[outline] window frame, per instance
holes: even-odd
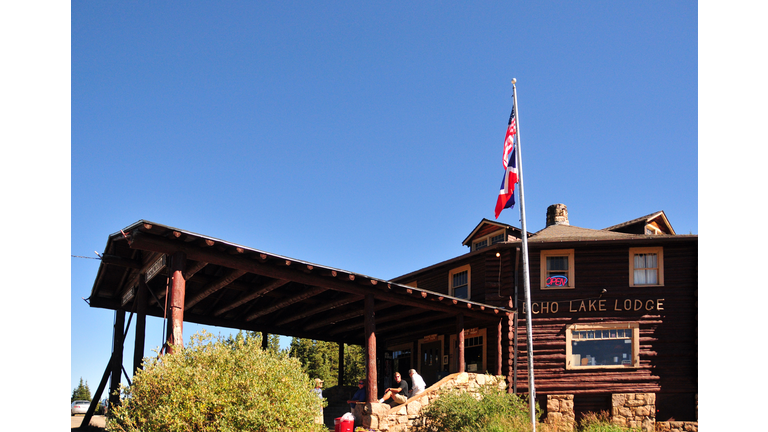
[[[556,249],[554,250],[542,250],[540,253],[540,288],[543,290],[570,289],[575,289],[575,249]],[[560,286],[547,286],[546,282],[548,277],[547,268],[547,257],[556,257],[558,256],[567,256],[568,260],[568,286],[558,287]]]
[[[643,247],[629,248],[629,287],[657,287],[664,286],[664,264],[663,247],[658,246],[656,247]],[[635,270],[635,255],[642,254],[650,254],[655,253],[657,257],[657,283],[653,284],[639,284],[635,282],[634,274]]]
[[[471,300],[471,266],[468,264],[450,270],[449,275],[448,288],[449,286],[449,295],[453,297],[457,297],[455,294],[455,288],[453,285],[453,278],[455,274],[461,273],[465,271],[467,272],[467,295],[466,300]]]
[[[603,323],[571,324],[566,327],[565,335],[566,337],[566,370],[584,370],[607,369],[636,369],[640,367],[639,354],[639,322],[615,322],[613,323]],[[573,364],[572,344],[573,340],[572,333],[576,331],[607,330],[620,330],[623,329],[628,329],[632,331],[631,342],[631,365],[577,365]]]
[[[502,229],[500,229],[477,239],[472,242],[472,251],[474,251],[489,247],[495,244],[505,242],[505,231]],[[492,241],[497,237],[502,237],[497,241]]]
[[[480,365],[480,369],[472,373],[483,373],[487,372],[487,361],[488,343],[487,330],[483,328],[481,329],[465,329],[465,343],[469,339],[478,337],[482,338],[482,344],[477,346],[482,346],[482,364]],[[451,334],[449,340],[450,342],[449,353],[451,361],[450,370],[455,372],[458,371],[458,338],[456,334]],[[468,369],[464,372],[469,372],[469,366],[466,362],[466,351],[467,347],[465,344],[465,366]]]

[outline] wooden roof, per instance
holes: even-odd
[[[156,223],[141,220],[109,236],[89,300],[91,307],[131,311],[135,310],[135,293],[140,280],[148,279],[147,285],[150,291],[147,315],[163,317],[169,265],[163,265],[165,257],[180,251],[186,254],[186,287],[184,321],[275,334],[362,345],[364,341],[363,299],[369,293],[375,298],[376,333],[379,340],[412,340],[429,334],[454,332],[458,315],[463,314],[466,328],[495,325],[512,310],[461,299],[351,272],[285,257]]]

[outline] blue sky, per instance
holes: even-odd
[[[482,218],[491,218],[502,174],[501,149],[511,104],[512,78],[517,80],[528,229],[533,232],[543,228],[546,206],[565,202],[573,225],[598,229],[664,209],[678,233],[698,233],[697,152],[697,9],[695,3],[556,2],[540,6],[503,2],[483,3],[341,2],[330,5],[313,2],[192,2],[182,7],[173,3],[74,1],[71,8],[71,255],[95,257],[94,251],[102,252],[108,235],[142,218],[287,256],[387,279],[468,252],[460,243]],[[71,391],[82,376],[95,391],[110,354],[113,312],[86,306],[98,265],[97,259],[71,258]],[[161,322],[150,318],[146,347],[147,355],[163,341]],[[519,211],[504,211],[498,220],[519,226]],[[186,338],[198,327],[185,325]]]
[[[716,52],[708,61],[728,60],[748,80],[763,70],[738,64],[751,50],[719,38],[718,28],[699,39],[698,3],[686,1],[608,2],[242,2],[75,2],[58,17],[44,15],[41,22],[59,25],[47,38],[16,24],[32,49],[12,51],[13,59],[37,65],[13,73],[28,91],[18,91],[17,111],[6,122],[21,139],[10,154],[41,162],[51,180],[39,197],[57,197],[57,208],[15,190],[28,176],[5,177],[6,195],[25,203],[20,216],[38,231],[40,244],[67,234],[60,220],[70,221],[70,243],[60,242],[58,255],[69,255],[59,274],[69,275],[70,292],[46,296],[47,306],[57,310],[68,300],[70,328],[56,340],[70,340],[70,387],[57,378],[46,385],[59,397],[69,396],[82,376],[95,391],[110,355],[113,312],[86,306],[99,262],[88,258],[103,250],[109,235],[141,218],[295,258],[387,279],[467,252],[460,243],[482,218],[491,218],[502,173],[502,142],[512,102],[511,78],[517,80],[528,230],[542,230],[547,205],[566,203],[572,225],[600,229],[663,209],[678,234],[699,234],[699,103],[717,90],[713,80],[700,83],[699,42],[705,39]],[[755,40],[757,23],[745,7],[726,14],[710,6],[708,14],[733,29],[731,37]],[[162,342],[161,324],[149,319],[146,354]],[[52,137],[70,147],[42,153],[34,143]],[[766,85],[747,86],[732,73],[728,91],[763,91]],[[499,221],[519,226],[518,207],[502,212]],[[39,115],[59,120],[42,129],[32,118]],[[732,69],[723,66],[707,78],[720,78]],[[19,8],[20,14],[34,22],[34,12]],[[58,73],[45,80],[50,63]],[[198,328],[185,324],[185,338]],[[749,120],[723,116],[717,122]],[[59,105],[45,103],[54,92]],[[718,156],[732,163],[730,153]]]

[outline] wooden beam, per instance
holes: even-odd
[[[375,326],[374,297],[371,293],[365,296],[364,305],[366,349],[366,372],[368,384],[366,390],[366,400],[372,403],[378,400],[377,375],[376,362],[376,339]]]
[[[277,323],[277,325],[283,325],[305,318],[348,304],[363,300],[362,296],[349,295],[351,296],[346,296],[338,300],[323,304],[299,314],[295,314]]]
[[[133,375],[142,368],[142,364],[144,355],[146,327],[146,312],[148,301],[149,289],[144,281],[141,281],[136,296],[136,314],[137,318],[136,323],[133,363]]]
[[[344,360],[344,343],[338,343],[338,362],[339,366],[338,371],[338,379],[337,384],[340,389],[343,385],[344,379],[344,371],[345,365]]]
[[[233,255],[220,252],[213,248],[200,249],[184,242],[172,240],[135,230],[130,237],[130,248],[167,253],[172,253],[177,250],[184,251],[189,259],[198,260],[230,268],[237,268],[256,274],[278,279],[283,279],[313,286],[320,286],[328,289],[361,295],[372,294],[379,300],[390,301],[395,303],[414,306],[419,308],[445,312],[456,316],[460,311],[455,307],[435,301],[426,301],[420,298],[411,299],[406,295],[399,295],[392,292],[385,287],[380,288],[382,284],[368,286],[368,284],[350,283],[349,278],[317,277],[313,274],[308,274],[290,267],[270,265],[249,257],[247,254]],[[494,314],[474,308],[463,311],[466,317],[472,317],[495,323]],[[458,299],[450,303],[458,304]]]
[[[465,352],[464,347],[465,343],[464,336],[465,338],[464,325],[464,318],[463,314],[459,314],[456,319],[457,335],[457,345],[458,343],[457,352],[458,368],[457,372],[461,373],[465,372],[466,367],[465,362]]]
[[[268,308],[264,309],[252,314],[245,318],[245,321],[251,321],[255,319],[269,314],[284,307],[300,302],[328,290],[326,288],[316,287],[299,295],[290,297]]]
[[[119,266],[139,270],[142,268],[142,263],[139,261],[118,256],[107,254],[103,254],[101,257],[101,262],[105,264]]]
[[[269,283],[253,292],[242,297],[229,304],[222,307],[215,311],[213,315],[218,316],[241,305],[263,296],[264,295],[290,282],[289,280],[278,279]]]
[[[172,353],[175,351],[175,347],[183,347],[183,329],[186,283],[183,274],[186,262],[186,256],[184,252],[178,251],[171,256],[171,281],[170,298],[168,303],[169,311],[168,315],[170,319],[168,324],[166,342],[168,346],[167,352]]]
[[[202,287],[201,291],[185,303],[185,307],[189,309],[195,306],[199,302],[219,290],[227,286],[247,272],[237,269],[227,269],[225,274]]]
[[[209,264],[206,262],[199,261],[195,261],[193,264],[189,265],[187,269],[185,270],[184,275],[185,280],[190,280],[197,272],[201,270],[206,266]]]
[[[118,406],[120,403],[119,395],[114,394],[120,389],[121,373],[123,358],[124,327],[125,323],[125,310],[115,310],[115,319],[113,331],[113,357],[110,363],[110,375],[111,377],[109,391],[109,400],[110,406]]]

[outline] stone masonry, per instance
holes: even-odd
[[[558,432],[571,432],[575,430],[574,396],[569,394],[561,395],[547,395],[547,403],[546,410],[547,414],[544,422]]]
[[[612,399],[611,418],[613,423],[623,426],[634,428],[638,427],[647,432],[653,432],[655,429],[656,395],[653,393],[627,393],[625,394],[613,394]]]
[[[421,409],[435,399],[441,391],[451,389],[458,389],[469,392],[475,392],[484,385],[498,385],[501,389],[506,388],[506,383],[503,377],[471,373],[455,373],[444,378],[421,393],[410,399],[404,404],[391,407],[387,404],[367,403],[354,410],[357,425],[358,422],[365,428],[383,432],[403,432],[422,421],[420,415]]]

